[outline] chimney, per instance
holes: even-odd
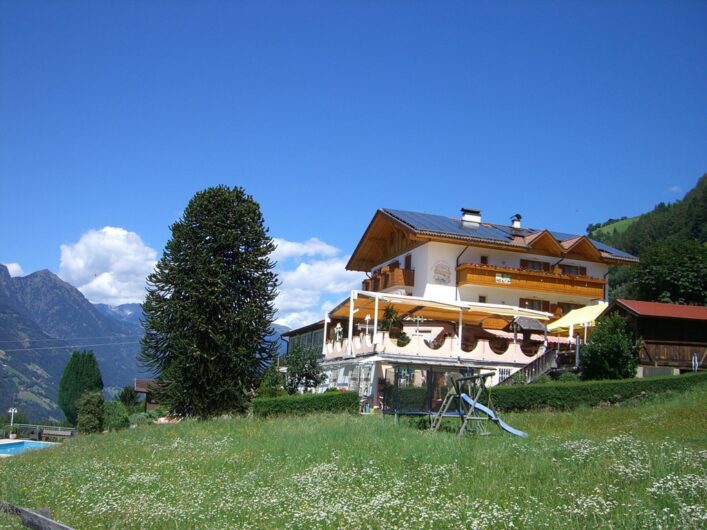
[[[461,208],[462,218],[461,220],[463,225],[468,224],[477,225],[481,223],[481,210],[476,209]]]
[[[517,213],[511,218],[512,224],[512,228],[516,229],[520,229],[521,227],[521,221],[522,217],[521,215]]]

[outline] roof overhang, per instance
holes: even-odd
[[[368,315],[370,321],[375,320],[376,298],[378,302],[378,320],[382,320],[384,311],[387,305],[393,305],[400,316],[407,317],[418,316],[426,320],[435,320],[457,322],[462,319],[464,324],[477,325],[490,318],[501,318],[505,320],[511,320],[517,317],[524,317],[546,321],[552,318],[552,314],[509,305],[454,301],[443,301],[420,297],[365,291],[352,291],[352,295],[348,297],[332,309],[328,314],[329,318],[348,319],[353,308],[354,321],[364,321]]]

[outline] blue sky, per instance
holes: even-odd
[[[0,263],[17,263],[25,273],[46,267],[61,274],[95,301],[121,302],[139,297],[141,275],[160,254],[173,223],[195,191],[214,184],[241,185],[260,202],[272,235],[289,243],[279,257],[288,297],[296,307],[280,311],[298,323],[321,313],[322,305],[338,298],[359,279],[340,270],[378,206],[456,215],[462,206],[482,208],[486,220],[501,222],[520,211],[526,225],[582,233],[588,223],[649,210],[658,202],[680,199],[707,169],[707,2],[304,2],[64,2],[0,1],[0,253]],[[328,288],[305,279],[316,273]]]

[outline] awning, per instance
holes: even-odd
[[[548,321],[552,315],[544,312],[505,305],[455,301],[442,301],[419,297],[362,291],[353,291],[353,295],[345,299],[328,313],[330,318],[339,319],[348,319],[350,315],[351,303],[353,301],[354,320],[363,321],[367,315],[372,323],[375,318],[376,298],[378,299],[378,320],[382,320],[384,310],[389,304],[393,306],[400,316],[405,319],[419,316],[426,320],[434,320],[458,322],[461,314],[464,324],[479,325],[486,319],[501,318],[507,320],[517,317],[524,317]]]
[[[602,302],[595,305],[588,306],[573,310],[568,313],[561,318],[547,326],[548,331],[554,333],[566,332],[575,327],[593,327],[597,318],[604,312],[609,304]]]

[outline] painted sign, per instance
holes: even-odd
[[[507,284],[505,285],[511,284],[511,276],[508,274],[501,273],[497,273],[495,277],[495,283],[502,284]]]
[[[439,284],[448,285],[451,283],[451,267],[448,262],[444,261],[437,261],[433,266],[432,271],[433,281]]]

